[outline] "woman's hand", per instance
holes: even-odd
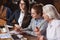
[[[18,28],[19,28],[21,27],[17,24],[13,25]]]
[[[23,28],[21,27],[17,24],[14,25],[14,30],[18,32],[20,32],[20,34],[23,34]]]
[[[41,36],[38,37],[38,40],[46,40],[46,38],[45,37],[41,35]]]
[[[36,30],[34,30],[38,38],[38,40],[46,40],[46,38],[42,35],[41,34],[40,30],[37,26],[35,29]]]
[[[15,24],[13,29],[16,31],[20,31],[20,26],[17,24]]]
[[[37,26],[34,31],[38,37],[39,35],[40,37],[41,33],[40,30]]]

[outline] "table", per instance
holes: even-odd
[[[37,37],[24,33],[23,35],[22,33],[23,37],[27,38],[27,40],[37,40]],[[12,29],[9,30],[12,31]]]
[[[29,40],[37,40],[37,37],[31,35],[23,34],[23,36],[27,38]]]
[[[0,40],[13,40],[11,38],[7,38],[1,39],[0,37]]]
[[[22,34],[23,36],[24,37],[28,39],[26,40],[37,40],[37,37],[35,37],[31,35],[26,34]],[[12,38],[7,38],[1,39],[0,37],[0,40],[12,40]],[[0,30],[0,32],[1,32],[1,31]],[[20,40],[20,39],[19,38],[19,40]]]
[[[22,34],[24,38],[27,38],[27,40],[37,40],[37,37],[30,35],[26,34]],[[18,39],[19,40],[19,38],[18,38],[14,36],[14,39],[17,40]]]

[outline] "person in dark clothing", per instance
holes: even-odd
[[[30,23],[31,17],[28,11],[29,9],[29,2],[26,0],[20,0],[18,3],[19,7],[20,8],[13,13],[13,14],[8,20],[7,24],[10,25],[17,27],[18,24],[19,27],[17,28],[21,27],[24,28],[28,27],[29,23]],[[15,23],[13,25],[12,22],[15,18]]]
[[[10,8],[4,6],[3,0],[0,0],[0,4],[1,2],[0,7],[0,26],[3,26],[7,21],[10,16],[11,16],[12,12],[10,9]]]

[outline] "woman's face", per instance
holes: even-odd
[[[44,11],[43,14],[44,20],[49,21],[50,20],[48,15],[44,14],[46,13]]]
[[[39,18],[40,18],[40,15],[35,12],[37,11],[32,8],[31,10],[31,14],[32,18],[36,18],[34,19]]]
[[[19,6],[21,10],[25,10],[25,2],[22,0],[21,0]]]

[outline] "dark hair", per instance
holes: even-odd
[[[3,0],[0,0],[0,6],[3,5]]]
[[[25,3],[27,10],[29,10],[29,1],[27,0],[23,0]],[[18,1],[18,7],[19,5],[21,0]]]
[[[36,5],[33,5],[31,9],[32,9],[36,10],[36,13],[41,15],[39,16],[42,16],[42,5],[38,4],[34,4]]]

